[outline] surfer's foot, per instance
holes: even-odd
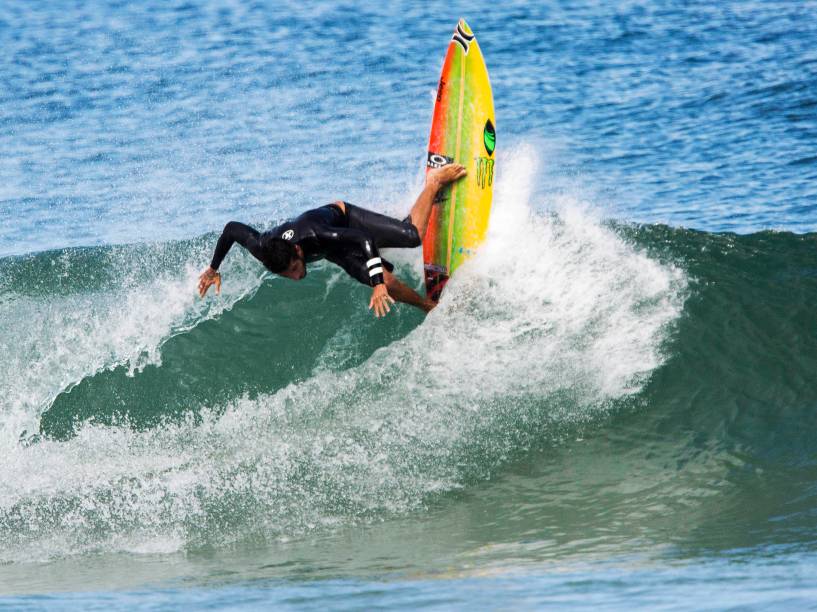
[[[436,184],[439,188],[455,181],[463,177],[468,173],[464,165],[452,163],[429,171],[426,176],[427,185]]]

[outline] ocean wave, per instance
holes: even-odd
[[[135,542],[170,541],[181,547],[225,545],[238,539],[275,539],[314,529],[387,517],[422,508],[437,496],[490,477],[497,469],[534,448],[557,441],[565,429],[593,421],[618,403],[638,394],[667,357],[673,327],[682,312],[688,284],[685,272],[667,258],[663,262],[571,202],[556,202],[554,214],[534,214],[530,204],[537,155],[525,146],[504,159],[489,236],[483,250],[453,278],[439,307],[426,318],[403,307],[388,321],[374,321],[365,308],[365,290],[326,266],[297,284],[264,277],[251,260],[237,255],[225,269],[225,296],[200,302],[193,292],[197,260],[206,260],[203,242],[33,256],[35,261],[3,260],[7,269],[17,267],[4,290],[4,320],[13,320],[19,335],[8,347],[15,357],[6,364],[5,381],[23,375],[16,392],[8,396],[2,426],[6,469],[0,477],[0,528],[3,560],[38,559],[97,550],[132,550]],[[59,257],[67,258],[66,275],[85,257],[100,279],[65,295],[48,290],[57,282]],[[41,418],[43,438],[27,446],[17,443],[20,423]],[[401,273],[416,279],[417,263],[398,256]],[[40,268],[36,283],[18,266]],[[172,262],[156,269],[157,251]]]
[[[367,290],[327,264],[319,266],[300,284],[265,275],[254,261],[237,251],[224,264],[224,294],[198,300],[194,283],[216,235],[185,242],[59,251],[1,260],[4,359],[0,371],[5,392],[0,427],[4,469],[0,477],[0,561],[39,560],[94,551],[171,551],[275,539],[418,512],[455,491],[475,486],[531,455],[568,445],[572,477],[558,474],[558,459],[537,485],[636,526],[617,537],[642,537],[677,514],[659,509],[683,506],[698,533],[736,533],[734,525],[753,520],[745,508],[762,482],[803,482],[812,467],[817,346],[812,314],[817,292],[817,235],[766,232],[744,236],[602,221],[579,200],[564,193],[547,202],[533,202],[537,154],[524,146],[503,158],[489,236],[482,250],[450,282],[440,306],[427,317],[400,305],[386,320],[375,320],[366,308]],[[812,500],[808,495],[782,493],[780,514],[795,535],[807,527]],[[530,511],[523,489],[501,485],[508,520]],[[394,252],[400,274],[419,284],[419,263],[412,253]],[[613,467],[639,476],[616,489]],[[577,519],[581,534],[595,529]]]

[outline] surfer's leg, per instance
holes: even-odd
[[[409,218],[416,229],[421,238],[425,236],[426,230],[434,201],[440,188],[438,183],[430,181],[426,185],[418,197],[410,212]]]
[[[384,280],[390,295],[396,300],[416,307],[426,312],[432,310],[437,304],[433,301],[420,295],[415,291],[398,280],[394,275],[387,271],[384,271]]]
[[[418,197],[408,217],[413,225],[417,228],[418,233],[421,238],[425,237],[431,211],[439,191],[445,186],[465,176],[467,171],[464,166],[452,163],[429,171],[426,177],[426,185]]]
[[[349,228],[365,230],[371,234],[378,248],[412,248],[421,245],[421,238],[416,228],[408,218],[401,221],[397,219],[368,210],[348,203],[345,204]]]

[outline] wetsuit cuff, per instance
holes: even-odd
[[[373,257],[366,262],[371,284],[373,287],[384,282],[382,259],[379,257]]]

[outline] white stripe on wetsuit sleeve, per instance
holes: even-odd
[[[383,272],[383,268],[381,267],[377,267],[375,268],[370,270],[369,273],[370,277],[372,277],[378,274],[382,274]]]
[[[374,266],[380,265],[382,262],[380,257],[374,257],[366,262],[367,268],[371,268]]]

